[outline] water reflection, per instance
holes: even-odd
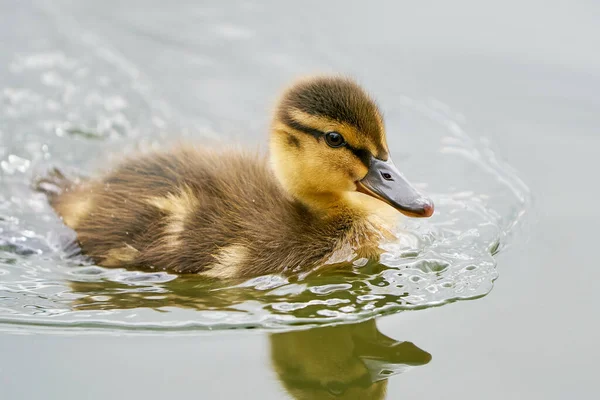
[[[269,338],[272,366],[282,385],[292,398],[300,399],[385,399],[388,378],[415,366],[426,365],[431,359],[431,355],[410,342],[394,340],[378,331],[375,320],[371,319],[360,323],[322,327],[305,330],[271,334]],[[107,293],[107,283],[87,282],[70,282],[71,290],[81,297],[73,301],[72,307],[81,310],[108,310],[151,307],[165,311],[173,307],[201,310],[222,310],[227,308],[224,303],[232,303],[231,299],[208,293],[209,288],[215,288],[204,280],[190,278],[166,282],[171,291],[166,295],[126,291],[123,284],[112,283],[116,292],[110,296],[102,296],[93,293]]]
[[[431,359],[431,355],[410,342],[397,341],[380,333],[373,319],[359,324],[334,326],[301,331],[295,331],[270,335],[270,342],[273,367],[286,391],[295,399],[384,399],[386,392],[387,380],[390,376],[401,373],[411,367],[427,364]]]
[[[230,306],[253,298],[250,292],[238,290],[222,291],[233,282],[204,279],[196,275],[182,276],[173,275],[163,272],[154,273],[120,270],[109,270],[98,267],[92,266],[76,269],[68,284],[72,292],[77,298],[71,304],[73,310],[120,310],[145,308],[157,310],[165,310],[172,307],[197,310],[226,310]]]

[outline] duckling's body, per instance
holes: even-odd
[[[76,231],[83,252],[101,265],[109,267],[144,266],[181,273],[198,273],[218,277],[237,277],[258,275],[266,271],[281,272],[309,268],[326,262],[336,249],[350,242],[359,247],[373,240],[370,235],[379,235],[368,221],[361,221],[346,213],[334,217],[320,216],[285,192],[272,173],[266,158],[253,154],[238,152],[224,152],[187,148],[164,153],[155,153],[125,162],[101,180],[73,187],[51,201],[67,225]]]
[[[43,181],[41,187],[50,182],[60,188],[50,197],[51,203],[66,224],[76,231],[82,251],[100,265],[108,267],[132,267],[166,270],[179,273],[196,273],[219,278],[247,277],[270,273],[297,272],[341,260],[333,255],[352,249],[362,256],[375,256],[377,244],[382,236],[381,227],[373,223],[373,197],[410,214],[431,215],[432,206],[409,186],[407,201],[399,201],[393,181],[408,185],[389,160],[381,116],[374,102],[350,79],[324,77],[298,83],[285,93],[276,112],[272,126],[270,159],[259,155],[227,150],[218,151],[195,148],[180,148],[167,152],[157,152],[128,159],[100,179],[74,184],[60,177]]]

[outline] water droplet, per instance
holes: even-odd
[[[29,169],[30,165],[30,160],[26,159],[12,154],[8,156],[7,160],[0,162],[0,166],[5,173],[11,175],[17,172],[25,173]]]

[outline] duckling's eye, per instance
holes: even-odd
[[[329,132],[325,134],[325,139],[328,145],[331,147],[335,148],[340,147],[346,144],[346,143],[342,135],[336,132]]]

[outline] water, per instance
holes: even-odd
[[[450,4],[377,3],[283,4],[276,2],[180,2],[172,5],[159,2],[0,2],[0,212],[0,381],[9,398],[208,397],[313,398],[343,394],[350,398],[392,398],[545,398],[588,397],[593,389],[598,329],[596,289],[599,276],[594,261],[597,185],[598,107],[597,6],[581,2],[567,6],[529,1],[490,6],[464,0]],[[398,240],[385,243],[381,265],[363,265],[359,259],[352,273],[292,280],[269,276],[235,284],[210,285],[196,278],[99,268],[71,258],[61,245],[73,235],[30,187],[31,180],[53,165],[74,173],[93,174],[124,153],[154,147],[179,138],[201,142],[242,142],[250,146],[265,146],[268,110],[281,86],[298,75],[316,71],[349,73],[357,77],[385,109],[391,150],[400,169],[436,201],[436,216],[429,220],[401,220]],[[255,331],[205,331],[254,327]],[[535,204],[519,176],[533,189]]]
[[[44,196],[30,190],[31,181],[54,165],[78,174],[92,174],[99,160],[108,160],[118,147],[159,147],[175,139],[171,132],[182,131],[176,139],[203,142],[215,136],[153,93],[152,84],[122,55],[93,35],[69,35],[67,43],[57,50],[52,42],[13,52],[9,59],[7,80],[11,85],[3,88],[2,132],[8,132],[2,143],[2,221],[0,266],[2,273],[0,323],[116,329],[182,329],[279,328],[285,326],[359,321],[402,310],[435,306],[461,299],[470,299],[488,294],[497,275],[494,254],[509,243],[510,234],[528,208],[529,192],[510,167],[499,162],[487,143],[465,129],[464,118],[437,100],[418,101],[399,94],[387,100],[386,110],[391,149],[408,175],[417,175],[428,182],[419,184],[436,202],[436,216],[430,220],[401,220],[395,240],[381,244],[385,251],[377,265],[349,253],[341,256],[356,267],[344,275],[291,278],[264,276],[234,284],[211,284],[197,277],[179,277],[175,275],[101,268],[70,257],[62,245],[71,235],[47,205]],[[76,25],[65,25],[68,33],[82,29]],[[226,143],[227,131],[218,140]],[[265,133],[254,141],[265,140]]]

